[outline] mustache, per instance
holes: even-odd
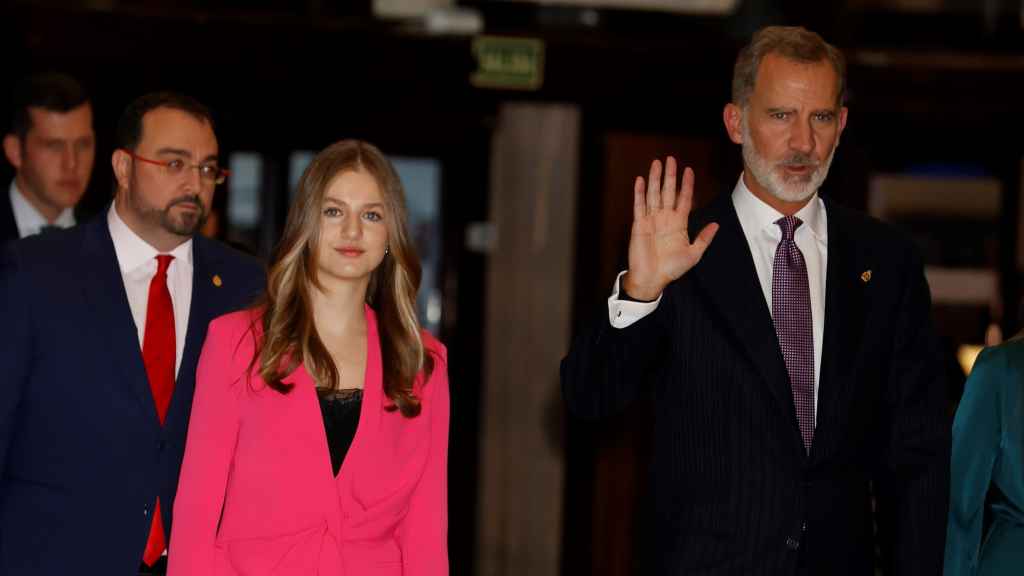
[[[813,158],[809,155],[800,153],[796,153],[778,163],[779,166],[786,167],[818,167],[821,163],[820,161]]]
[[[206,210],[202,203],[198,194],[192,194],[179,197],[171,201],[167,206],[167,210],[179,204],[192,204],[201,210]]]

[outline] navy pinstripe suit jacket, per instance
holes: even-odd
[[[815,436],[809,455],[803,448],[788,378],[770,314],[729,194],[723,194],[707,209],[690,217],[693,231],[714,220],[721,228],[699,264],[667,287],[657,311],[623,330],[610,327],[606,315],[576,338],[561,367],[562,391],[572,414],[591,419],[621,410],[645,389],[654,393],[652,471],[654,562],[657,574],[757,574],[872,575],[876,543],[881,547],[885,574],[939,574],[941,568],[948,501],[950,432],[944,381],[930,318],[930,298],[922,262],[908,238],[885,225],[827,200],[828,234],[824,335]]]

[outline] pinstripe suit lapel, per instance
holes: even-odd
[[[817,428],[811,456],[814,460],[825,455],[837,437],[838,428],[845,427],[846,419],[839,407],[853,390],[849,379],[856,371],[862,347],[863,333],[863,320],[866,316],[864,294],[872,286],[862,277],[871,266],[870,261],[859,251],[853,240],[857,235],[836,205],[826,199],[826,207],[828,218],[828,257],[826,275],[825,320],[817,408]]]
[[[717,235],[694,270],[701,289],[724,320],[729,332],[760,375],[776,400],[779,408],[790,423],[792,445],[805,454],[800,433],[788,377],[773,323],[754,266],[753,259],[729,195],[723,193],[708,211],[707,221],[714,221],[721,225]],[[697,231],[703,223],[691,227]]]

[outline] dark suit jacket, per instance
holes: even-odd
[[[0,246],[19,238],[19,234],[11,203],[6,188],[0,187]]]
[[[656,574],[757,574],[872,575],[875,518],[888,574],[939,574],[942,560],[949,477],[949,422],[945,410],[945,392],[930,317],[930,299],[921,261],[908,240],[885,225],[827,201],[828,247],[824,335],[815,436],[809,456],[803,448],[785,365],[753,261],[729,194],[723,194],[704,212],[692,218],[692,231],[713,220],[722,226],[698,266],[667,287],[657,311],[624,329],[611,328],[605,311],[602,320],[575,340],[561,370],[563,393],[573,414],[594,418],[620,410],[652,382],[655,412],[652,470]],[[871,487],[878,502],[877,515],[871,512]]]
[[[104,214],[79,227],[8,244],[0,261],[0,314],[5,326],[0,362],[4,374],[0,394],[0,573],[8,576],[84,574],[129,575],[137,572],[149,530],[154,502],[159,495],[166,534],[170,534],[173,506],[191,406],[197,360],[211,318],[247,306],[264,286],[264,274],[258,262],[218,243],[196,236],[193,246],[194,284],[185,347],[165,424],[160,425],[146,375],[136,331]]]
[[[19,233],[8,193],[9,187],[0,187],[0,247],[9,242],[19,239]],[[76,222],[84,222],[93,215],[93,211],[85,209],[84,204],[80,202],[74,209]]]

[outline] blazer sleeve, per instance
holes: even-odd
[[[0,348],[0,364],[3,368],[4,375],[0,391],[0,480],[5,476],[8,452],[14,432],[13,428],[18,408],[30,375],[29,368],[32,356],[32,332],[30,318],[31,301],[30,292],[26,287],[24,275],[20,273],[16,261],[15,252],[9,244],[0,254],[0,319],[3,319],[5,336],[4,341]]]
[[[898,314],[892,319],[888,371],[884,385],[879,432],[880,446],[874,481],[880,542],[887,574],[906,575],[912,574],[931,575],[941,573],[948,511],[950,436],[950,422],[937,338],[931,323],[931,301],[922,261],[914,250],[908,250],[904,261],[896,264],[905,271],[897,302]]]
[[[560,376],[563,397],[570,412],[579,417],[595,419],[619,412],[624,409],[635,399],[643,385],[651,380],[660,367],[665,353],[667,336],[671,331],[670,324],[680,279],[667,286],[656,309],[625,328],[616,328],[610,325],[607,306],[594,323],[575,338],[566,357],[561,361]]]
[[[429,435],[429,453],[424,471],[412,493],[408,511],[397,527],[396,538],[402,552],[403,576],[446,576],[449,571],[447,547],[448,506],[447,495],[447,463],[450,409],[446,350],[439,344],[434,344],[439,348],[435,356],[435,367],[423,390],[423,411],[419,417],[430,418]]]
[[[1005,352],[999,349],[988,349],[979,357],[968,380],[954,420],[951,468],[950,508],[945,553],[945,575],[950,576],[972,575],[977,572],[983,525],[983,509],[999,450],[1002,426],[1000,415],[1002,403],[1001,392],[1004,381],[1018,376],[1011,372],[1005,359]]]
[[[246,384],[239,369],[240,361],[235,360],[236,350],[241,339],[240,330],[233,330],[230,323],[215,320],[211,325],[198,362],[196,377],[196,388],[174,510],[174,521],[170,537],[168,575],[183,576],[215,573],[215,542],[239,428],[240,417],[239,392]]]

